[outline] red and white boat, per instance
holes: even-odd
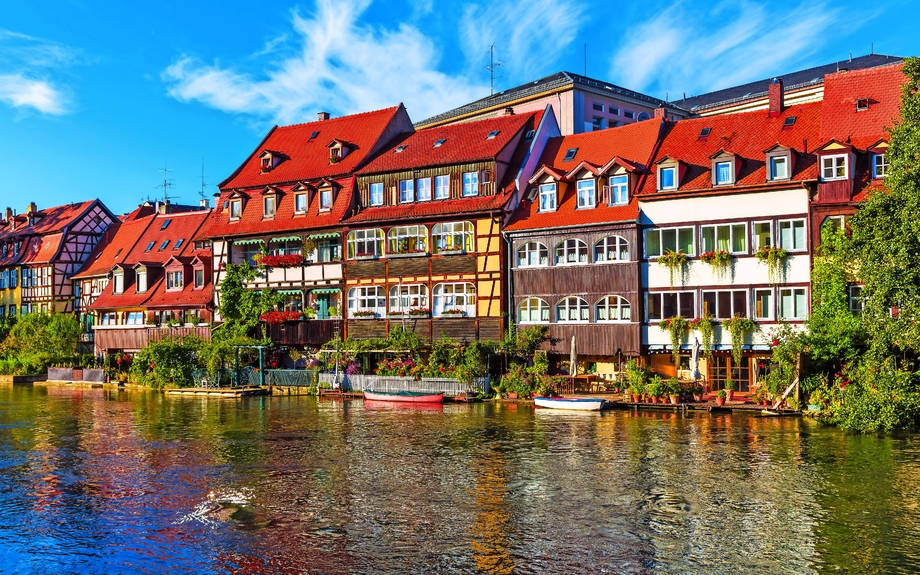
[[[371,400],[393,402],[422,403],[441,403],[443,400],[443,393],[431,394],[432,393],[403,391],[383,392],[365,390],[363,393],[366,400]]]

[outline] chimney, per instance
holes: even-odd
[[[169,214],[171,210],[170,209],[170,202],[167,198],[163,203],[158,203],[158,213],[163,214]]]
[[[209,206],[209,201],[207,198],[203,198],[201,199],[200,200],[200,207],[204,209],[209,209],[210,205]]]
[[[6,207],[5,212],[5,219],[8,221],[12,220],[13,214],[12,208],[10,207]]]
[[[656,119],[666,119],[666,110],[662,107],[657,107],[654,111],[654,116],[652,116]]]
[[[513,107],[505,107],[500,115],[505,116],[509,116],[514,115],[514,111]]]
[[[769,117],[776,117],[780,116],[784,108],[784,93],[783,80],[780,78],[774,78],[768,87],[769,99]]]
[[[27,208],[27,213],[32,213],[37,211],[37,207],[35,202],[30,202]]]
[[[325,121],[330,119],[330,114],[331,113],[323,111],[325,112],[319,112],[318,115],[318,120],[321,121]]]

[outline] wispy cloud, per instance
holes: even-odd
[[[587,10],[585,3],[575,0],[523,0],[518,2],[492,3],[467,6],[460,21],[462,48],[468,62],[474,65],[488,62],[486,55],[491,44],[495,42],[506,73],[512,77],[528,79],[536,77],[557,64],[563,51],[578,35]]]
[[[369,0],[354,3],[317,0],[313,14],[304,15],[296,11],[292,13],[293,38],[297,51],[278,50],[265,71],[254,73],[216,62],[209,64],[187,55],[181,56],[161,74],[170,96],[184,102],[196,101],[222,111],[283,123],[302,121],[318,110],[346,113],[383,108],[403,101],[413,118],[418,120],[481,96],[486,88],[471,82],[466,78],[444,74],[437,69],[439,53],[431,39],[414,27],[404,24],[394,29],[385,29],[361,24],[359,18],[369,5]]]
[[[775,75],[802,64],[834,37],[829,28],[842,17],[841,9],[819,2],[800,1],[797,5],[762,5],[746,2],[717,4],[708,12],[679,2],[661,11],[659,16],[637,27],[615,53],[609,71],[611,81],[663,98],[667,91],[671,99],[679,99],[683,92],[690,96]]]
[[[45,114],[58,115],[69,112],[69,99],[66,94],[67,90],[51,77],[54,73],[79,61],[79,52],[65,45],[0,28],[0,101],[16,109],[33,109]]]

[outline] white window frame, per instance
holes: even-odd
[[[184,274],[182,270],[176,271],[166,271],[167,281],[167,285],[166,287],[167,291],[177,290],[182,290],[184,286]]]
[[[691,240],[691,250],[688,252],[683,252],[692,257],[696,254],[696,231],[695,226],[679,226],[677,227],[651,228],[644,230],[644,246],[646,258],[656,258],[665,254],[671,248],[664,245],[665,234],[673,232],[675,236],[674,249],[670,251],[677,251],[681,248],[680,243],[680,237],[682,232],[689,233]],[[649,234],[658,234],[659,253],[651,253],[649,250]]]
[[[389,311],[401,312],[403,313],[407,312],[411,309],[424,308],[430,309],[428,287],[424,284],[406,283],[391,286],[389,293]]]
[[[586,179],[578,180],[576,184],[577,194],[577,209],[586,209],[595,208],[597,204],[596,197],[596,183],[593,177]]]
[[[594,263],[620,263],[630,261],[629,244],[625,238],[617,235],[613,235],[602,238],[594,244]],[[609,256],[613,254],[613,259]]]
[[[839,230],[845,230],[845,215],[828,215],[821,224],[821,229],[822,233],[827,225],[832,224]]]
[[[719,235],[720,228],[728,228],[729,236],[729,250],[724,250],[732,254],[748,254],[748,228],[746,222],[735,222],[726,224],[704,225],[700,225],[700,253],[712,251],[718,251]],[[744,249],[740,250],[735,250],[735,243],[736,235],[740,233],[742,235],[744,243]],[[714,245],[709,246],[705,236],[707,230],[713,229],[713,237],[712,241]],[[737,230],[741,226],[743,230]]]
[[[590,323],[590,307],[586,300],[577,296],[568,296],[559,300],[555,306],[555,323]],[[573,314],[577,319],[572,319]]]
[[[263,217],[268,218],[273,218],[277,210],[277,198],[273,195],[268,195],[263,198]]]
[[[872,179],[884,179],[887,174],[887,170],[891,164],[886,163],[885,153],[875,153],[872,158]]]
[[[777,307],[777,314],[780,319],[787,320],[794,320],[796,321],[808,319],[808,287],[790,287],[788,288],[781,288],[778,290]],[[797,311],[802,312],[794,315],[784,315],[783,304],[784,293],[791,292],[792,298],[792,302],[794,309],[796,306],[796,292],[803,292],[802,301],[803,299],[803,309],[799,310],[793,309],[793,312]]]
[[[600,298],[595,304],[595,323],[628,323],[632,321],[631,306],[629,302],[625,297],[618,295],[610,295]],[[610,319],[613,312],[616,319]],[[602,319],[602,315],[607,316]]]
[[[718,186],[721,185],[730,185],[734,183],[734,179],[733,166],[734,162],[730,160],[724,160],[715,162],[714,169],[714,185]],[[722,179],[720,171],[723,167],[727,169],[727,179]]]
[[[475,236],[473,223],[466,221],[450,222],[435,224],[432,229],[432,252],[436,253],[461,251],[465,253],[472,253],[474,249]]]
[[[443,315],[443,311],[450,309],[460,309],[464,311],[466,317],[476,317],[476,292],[475,287],[472,283],[466,282],[449,282],[436,284],[433,289],[433,302],[432,313],[433,317],[455,317],[454,314]]]
[[[123,272],[114,272],[113,275],[113,294],[120,294],[124,293],[124,276]],[[33,287],[30,285],[26,285],[25,276],[25,272],[24,275],[23,287]],[[22,271],[27,271],[27,268]]]
[[[415,201],[415,190],[414,186],[415,182],[414,179],[399,180],[399,203],[411,203]]]
[[[557,185],[553,183],[539,185],[539,203],[538,212],[553,212],[557,210]]]
[[[432,180],[429,176],[424,178],[417,178],[415,186],[416,194],[416,201],[430,201],[432,198]]]
[[[435,177],[434,199],[439,200],[445,200],[450,198],[450,175],[439,175]]]
[[[136,293],[144,293],[148,290],[147,281],[147,275],[148,275],[146,270],[138,270],[135,274],[136,282],[135,280],[136,289]]]
[[[126,318],[125,325],[144,325],[144,312],[138,311],[133,311],[126,314]]]
[[[588,251],[588,247],[586,243],[580,239],[576,238],[568,238],[558,243],[554,249],[554,266],[561,266],[584,265],[591,263]]]
[[[778,155],[776,156],[770,156],[769,159],[770,181],[781,181],[790,179],[790,163],[788,155]],[[781,176],[777,174],[777,162],[781,162],[784,167],[785,174]]]
[[[670,294],[674,294],[677,299],[677,311],[676,315],[686,318],[691,318],[696,317],[696,312],[698,301],[698,295],[696,291],[688,290],[682,290],[678,291],[646,292],[646,297],[645,314],[647,323],[659,322],[672,316],[665,317],[657,318],[651,318],[650,313],[651,307],[649,303],[652,298],[659,298],[659,307],[663,310],[663,296]],[[691,309],[686,310],[682,309],[681,302],[681,294],[690,294],[692,299]]]
[[[548,249],[546,245],[540,242],[535,241],[531,241],[520,246],[517,251],[517,267],[522,268],[545,267],[549,267],[548,253]]]
[[[759,321],[765,320],[770,321],[774,320],[775,301],[775,296],[773,288],[754,288],[752,293],[751,306],[752,316],[754,320]],[[768,297],[768,302],[766,311],[762,309],[758,314],[757,307],[759,300],[758,295],[766,293]]]
[[[761,247],[772,247],[776,245],[773,222],[769,220],[761,220],[752,222],[751,229],[751,237],[752,251],[756,253]],[[769,230],[770,240],[769,244],[762,246],[760,242],[760,237],[756,231],[756,226],[760,224],[766,224]]]
[[[678,189],[678,166],[662,166],[658,168],[657,175],[658,191]],[[664,181],[663,174],[667,171],[671,171],[672,175],[672,185],[668,186],[664,186]]]
[[[354,230],[350,231],[347,236],[347,255],[348,259],[353,259],[370,256],[379,257],[383,255],[385,234],[381,228],[371,228],[370,229]],[[370,247],[374,249],[367,249]]]
[[[822,181],[831,181],[847,179],[848,175],[849,154],[836,154],[832,155],[825,155],[820,157]],[[843,175],[836,175],[842,166]]]
[[[422,225],[412,225],[408,226],[396,226],[391,228],[387,233],[387,254],[413,253],[423,254],[428,252],[428,230],[426,226]],[[399,245],[402,241],[406,241],[409,245],[406,252],[399,252]],[[411,245],[414,239],[415,249],[412,250]]]
[[[728,289],[710,290],[701,290],[699,299],[700,311],[700,316],[711,315],[717,319],[729,319],[735,315],[741,315],[745,317],[750,317],[750,295],[746,289]],[[705,310],[705,294],[715,294],[717,309],[719,303],[718,298],[720,293],[730,293],[730,298],[729,302],[730,310],[725,310],[716,309]],[[739,293],[744,295],[744,310],[739,310],[735,309],[735,304],[734,295]]]
[[[793,219],[779,220],[777,227],[777,246],[789,252],[805,252],[808,248],[808,235],[807,220],[803,218],[795,218]],[[790,246],[784,245],[783,238],[783,228],[784,224],[789,224],[793,244],[795,244],[795,236],[794,232],[796,223],[801,223],[803,232],[802,245],[798,246],[794,245]]]
[[[196,268],[193,273],[194,273],[194,288],[203,288],[205,280],[204,275],[204,268]]]
[[[523,324],[538,324],[549,323],[550,319],[549,312],[549,306],[546,301],[541,298],[535,297],[531,297],[523,300],[517,307],[518,323]],[[534,313],[540,319],[533,320]],[[527,317],[523,317],[526,311]]]
[[[332,207],[332,190],[322,190],[319,192],[320,198],[319,207],[319,211],[330,211]]]
[[[629,175],[615,175],[608,178],[609,192],[608,205],[614,206],[621,205],[627,205],[629,202]]]
[[[294,213],[298,214],[302,214],[306,212],[307,208],[307,194],[304,192],[294,193],[294,202],[295,206]]]
[[[386,314],[386,292],[384,286],[360,286],[349,289],[347,296],[347,312],[349,318],[354,318],[354,312],[361,310],[367,310],[375,312],[378,317]]]
[[[241,218],[242,206],[242,201],[239,199],[234,199],[229,201],[230,215],[230,220],[237,220]]]
[[[374,206],[382,206],[384,203],[384,184],[381,182],[374,182],[369,185],[369,205]]]
[[[466,172],[462,174],[463,182],[462,197],[471,197],[479,195],[479,172]]]

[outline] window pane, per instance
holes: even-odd
[[[679,314],[684,317],[690,318],[694,317],[694,294],[691,292],[681,292],[679,295]]]
[[[711,315],[716,316],[716,292],[710,292],[702,292],[702,311],[701,316]]]
[[[661,230],[661,242],[662,254],[668,251],[677,251],[677,230],[673,229],[668,230]]]
[[[754,294],[755,300],[755,317],[758,319],[768,319],[772,317],[772,292],[769,290],[755,290]]]
[[[761,247],[768,247],[772,245],[771,230],[770,222],[758,222],[754,224],[754,243],[755,241],[754,250],[758,249]]]
[[[678,314],[677,299],[677,293],[664,293],[662,296],[662,313],[664,318],[669,318]]]
[[[694,249],[693,228],[680,228],[678,232],[678,246],[680,250],[687,254],[694,255]]]
[[[779,309],[781,318],[785,318],[794,317],[793,304],[793,295],[792,290],[786,289],[780,291],[780,296]]]
[[[725,319],[730,318],[732,314],[731,303],[731,298],[732,292],[722,291],[717,292],[717,308],[718,310],[717,317]]]
[[[795,317],[803,318],[807,317],[807,305],[806,290],[803,288],[794,290],[795,292]]]
[[[706,226],[701,229],[702,242],[701,251],[704,252],[715,251],[715,228],[711,226]]]
[[[730,239],[731,230],[729,226],[716,226],[717,238],[717,249],[727,251],[731,251],[731,237]]]
[[[748,316],[746,293],[742,291],[732,291],[732,305],[733,303],[732,312],[734,314],[739,314],[746,317]]]
[[[654,257],[662,255],[661,247],[660,232],[659,230],[647,230],[645,235],[646,253],[647,257]]]
[[[780,247],[787,249],[793,249],[792,235],[792,231],[791,222],[780,222],[779,226],[780,234]]]
[[[731,251],[736,253],[741,252],[747,252],[746,241],[746,224],[737,224],[732,226],[732,247]]]
[[[647,303],[648,320],[658,320],[663,319],[661,301],[661,294],[648,294]]]
[[[801,220],[793,222],[794,249],[805,249],[806,245],[805,236],[805,222]]]

